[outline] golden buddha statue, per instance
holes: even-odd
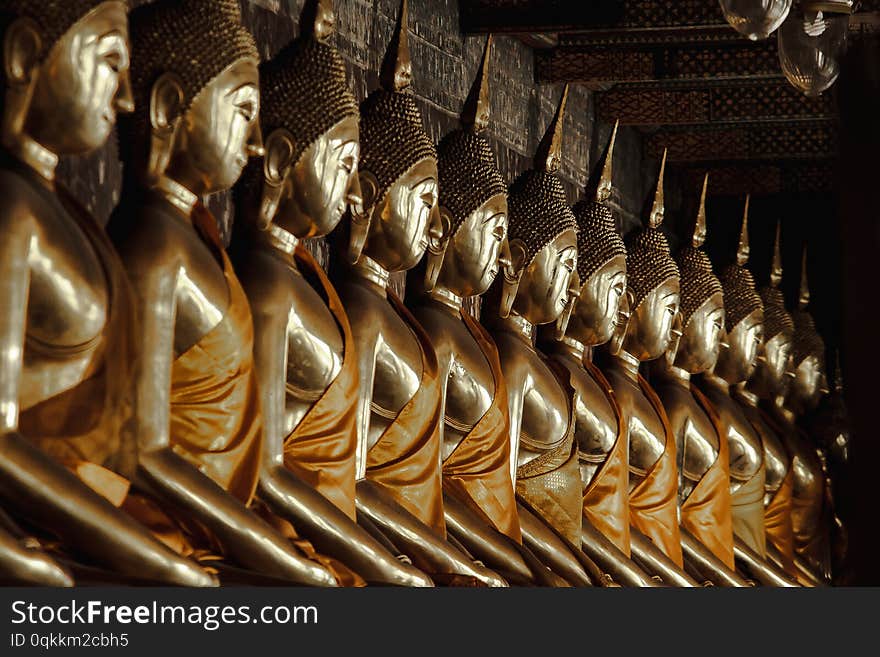
[[[0,351],[4,364],[0,371],[0,499],[8,510],[61,541],[61,552],[73,551],[101,569],[107,579],[188,585],[212,585],[216,580],[192,561],[179,557],[118,507],[125,501],[138,452],[127,426],[131,405],[131,341],[135,325],[128,284],[118,258],[98,222],[54,179],[60,157],[88,153],[103,145],[110,135],[119,112],[131,112],[127,3],[113,0],[2,0],[0,10],[4,44],[5,97],[2,128],[3,237],[0,243],[0,276],[4,308],[0,322]],[[70,574],[47,557],[10,521],[0,532],[0,570],[16,581],[61,585],[70,584]]]
[[[489,79],[490,35],[478,73],[460,118],[463,127],[450,133],[438,144],[439,206],[446,243],[441,262],[429,255],[424,266],[412,269],[407,288],[414,316],[424,326],[437,354],[441,386],[441,452],[445,514],[449,531],[474,555],[509,579],[530,583],[541,582],[544,566],[533,572],[522,555],[524,551],[510,467],[509,420],[507,393],[496,346],[483,326],[463,308],[465,298],[477,298],[490,288],[502,266],[510,265],[507,252],[507,190],[490,145],[483,134],[489,123]]]
[[[295,537],[299,531],[316,549],[343,562],[370,583],[430,586],[430,580],[421,572],[397,559],[355,522],[355,425],[358,370],[348,319],[334,288],[300,240],[327,235],[341,220],[349,202],[360,203],[357,173],[359,138],[357,103],[347,84],[344,62],[331,41],[335,31],[335,15],[331,0],[313,0],[307,3],[300,22],[302,35],[260,68],[261,94],[260,113],[266,156],[252,161],[236,190],[238,215],[234,265],[250,303],[254,326],[254,356],[263,412],[263,453],[258,494],[273,512],[293,524],[284,528]]]
[[[664,152],[648,226],[630,233],[625,240],[627,252],[627,289],[630,317],[619,347],[607,361],[604,372],[627,419],[628,459],[628,493],[631,529],[631,548],[637,563],[671,585],[693,586],[697,583],[684,572],[676,493],[678,484],[675,442],[663,406],[653,390],[639,372],[641,362],[659,358],[666,352],[674,338],[674,325],[680,302],[678,268],[669,251],[668,243],[660,228],[665,213],[663,188],[666,156]]]
[[[553,571],[575,585],[590,585],[596,577],[603,579],[595,564],[580,549],[582,517],[581,483],[574,434],[576,401],[573,388],[558,377],[557,366],[533,346],[535,327],[557,322],[569,305],[570,280],[577,267],[577,223],[569,207],[562,184],[556,173],[561,161],[562,131],[568,90],[566,86],[556,112],[538,148],[533,168],[521,174],[508,191],[510,264],[488,293],[482,317],[496,343],[507,391],[509,412],[510,472],[520,504],[519,515],[524,541]]]
[[[663,404],[675,438],[678,458],[680,523],[685,560],[696,575],[720,585],[744,586],[748,583],[735,572],[729,467],[728,444],[715,408],[692,383],[691,377],[714,368],[719,355],[725,315],[721,283],[713,272],[711,261],[701,248],[706,236],[706,210],[707,174],[705,178],[691,242],[679,250],[675,258],[679,268],[681,304],[680,310],[681,338],[671,346],[666,358],[655,360],[653,386]],[[702,552],[703,545],[710,550],[709,556]]]
[[[592,361],[592,349],[611,340],[618,322],[626,288],[626,252],[622,240],[616,232],[613,217],[606,203],[612,193],[613,152],[618,127],[615,123],[598,181],[589,185],[587,199],[578,203],[571,209],[577,221],[577,267],[571,281],[569,307],[562,317],[563,323],[546,324],[538,328],[539,346],[565,371],[576,394],[574,438],[577,444],[579,465],[582,483],[582,549],[617,582],[623,585],[652,586],[656,583],[630,559],[630,526],[629,522],[626,424],[610,385]]]
[[[356,395],[356,500],[358,513],[363,515],[437,582],[457,582],[462,576],[496,587],[507,583],[491,570],[473,560],[447,540],[442,489],[440,415],[441,383],[438,359],[427,333],[388,286],[391,273],[411,270],[428,250],[429,269],[437,273],[436,264],[442,261],[445,238],[438,207],[437,151],[423,128],[419,111],[408,89],[412,76],[408,43],[407,6],[403,1],[395,33],[382,65],[381,86],[361,104],[359,180],[363,196],[362,211],[355,208],[348,230],[348,241],[338,258],[337,290],[350,319],[359,377]]]
[[[824,363],[824,345],[816,332],[811,318],[805,311],[810,295],[803,284],[797,324],[785,308],[783,295],[777,287],[782,277],[781,260],[779,256],[779,231],[778,227],[774,261],[769,285],[761,290],[766,312],[778,315],[786,328],[780,341],[779,354],[767,353],[767,367],[760,368],[746,390],[759,397],[764,421],[782,442],[790,460],[791,493],[790,508],[793,560],[799,578],[813,584],[821,583],[820,579],[830,579],[828,544],[829,517],[826,513],[825,475],[819,456],[806,435],[796,424],[797,413],[810,406],[818,395],[819,374]],[[789,554],[786,550],[783,554],[787,559]]]
[[[200,200],[209,194],[230,188],[237,181],[250,157],[264,154],[259,125],[259,57],[252,36],[242,27],[236,0],[160,0],[132,11],[132,78],[137,112],[125,122],[119,148],[127,169],[123,200],[111,221],[113,237],[133,284],[140,320],[136,344],[139,367],[136,377],[135,430],[140,450],[137,483],[160,500],[185,531],[173,539],[182,552],[211,547],[247,570],[280,580],[333,587],[337,580],[324,566],[302,556],[284,536],[248,509],[257,487],[262,459],[262,416],[253,359],[253,326],[248,302],[220,240],[216,221]]]
[[[760,348],[755,370],[747,383],[738,385],[733,393],[761,440],[763,447],[765,468],[764,502],[764,524],[769,555],[790,575],[796,575],[793,559],[793,540],[791,518],[793,474],[790,456],[780,436],[769,426],[764,414],[758,408],[760,397],[775,397],[788,380],[786,375],[794,326],[790,316],[785,310],[781,292],[777,289],[782,277],[779,224],[777,226],[769,283],[759,291],[764,311],[763,343]]]

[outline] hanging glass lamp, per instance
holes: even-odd
[[[840,73],[840,58],[845,47],[849,20],[847,15],[808,11],[803,12],[793,10],[778,31],[778,51],[781,68],[789,82],[807,96],[813,97],[818,96],[833,85]]]
[[[793,0],[719,0],[722,11],[728,23],[736,30],[751,40],[755,41],[767,38],[771,34],[783,23],[789,13]]]

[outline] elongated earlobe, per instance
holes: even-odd
[[[451,217],[445,209],[436,208],[432,216],[429,227],[428,242],[426,257],[426,274],[424,283],[426,292],[432,291],[436,285],[451,235]]]
[[[375,204],[378,191],[378,183],[375,176],[370,171],[359,170],[358,174],[360,193],[360,204],[352,203],[350,207],[350,222],[349,241],[347,255],[348,262],[353,265],[359,261],[366,243],[371,223],[371,215]]]
[[[257,227],[261,230],[267,230],[276,216],[284,191],[284,185],[292,164],[295,145],[295,140],[291,133],[285,129],[277,129],[270,134],[265,143],[265,154],[263,162],[263,183]]]
[[[17,140],[18,136],[22,133],[31,102],[38,75],[38,67],[39,57],[42,50],[42,40],[38,26],[30,19],[22,18],[16,20],[8,27],[4,37],[3,49],[4,59],[4,69],[7,81],[7,88],[3,118],[3,140],[7,145]]]
[[[147,174],[149,181],[156,181],[163,175],[169,164],[183,114],[184,94],[182,83],[178,77],[172,73],[164,73],[154,83],[151,90],[150,104],[151,142]]]
[[[506,258],[510,263],[509,267],[505,267],[503,271],[502,296],[499,312],[500,318],[507,318],[512,310],[515,299],[517,295],[521,279],[525,269],[527,256],[525,246],[521,240],[516,239],[509,242],[507,249],[510,256]]]

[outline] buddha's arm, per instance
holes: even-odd
[[[154,256],[163,254],[162,248],[151,250],[149,245],[139,244],[136,249],[128,249],[126,261],[140,312],[140,330],[137,339],[139,369],[136,382],[136,427],[140,453],[137,483],[162,498],[193,515],[216,536],[225,552],[243,566],[264,574],[304,584],[334,586],[335,580],[325,569],[299,556],[285,538],[248,510],[246,506],[173,451],[170,442],[170,395],[174,345],[175,291],[179,269],[172,254],[166,248],[164,260]]]
[[[286,389],[287,335],[287,314],[274,307],[271,313],[255,305],[253,317],[255,337],[254,354],[261,398],[264,424],[263,459],[258,490],[260,496],[276,513],[292,522],[298,531],[320,551],[341,561],[352,568],[369,582],[407,586],[431,586],[431,581],[423,573],[393,557],[368,533],[325,497],[301,480],[284,466],[284,413]]]
[[[6,213],[0,221],[3,239],[0,243],[0,298],[6,306],[0,314],[0,442],[0,498],[44,529],[60,536],[64,542],[106,566],[124,573],[167,583],[208,587],[214,580],[193,563],[176,555],[155,539],[141,526],[18,433],[19,390],[23,368],[23,351],[30,277],[29,254],[34,237],[29,220]],[[48,563],[48,558],[35,551],[7,551],[0,548],[0,565],[25,577],[50,576],[60,583],[69,578],[58,566]]]
[[[393,542],[408,556],[419,569],[429,573],[459,574],[473,576],[493,586],[506,586],[505,582],[493,572],[474,563],[398,503],[380,486],[366,479],[366,462],[369,445],[370,409],[375,373],[375,340],[359,340],[357,347],[360,383],[357,411],[358,478],[356,499],[358,513],[364,515],[390,537]]]

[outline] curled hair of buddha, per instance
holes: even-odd
[[[411,83],[412,73],[408,41],[408,16],[406,0],[402,4],[396,30],[384,59],[380,76],[382,86],[373,92],[361,103],[360,110],[361,169],[371,173],[376,179],[376,200],[383,198],[394,182],[421,160],[437,158],[436,148],[424,129],[420,112],[411,94],[407,91]]]
[[[724,269],[719,277],[723,292],[726,320],[726,328],[728,332],[732,331],[738,324],[756,310],[761,310],[763,306],[761,297],[756,290],[754,279],[750,271],[745,268],[750,254],[748,224],[750,198],[747,195],[736,254],[736,261]]]
[[[681,311],[683,326],[686,326],[696,310],[716,294],[723,294],[722,286],[713,270],[711,261],[702,249],[706,235],[706,211],[705,206],[708,178],[708,173],[704,180],[700,203],[691,242],[678,251],[676,258],[680,273],[680,281]]]
[[[602,175],[594,193],[588,188],[586,198],[578,202],[572,209],[577,222],[577,252],[577,271],[581,283],[585,284],[593,274],[615,257],[627,255],[623,240],[617,232],[613,215],[605,203],[611,194],[612,182],[613,152],[618,126],[615,122],[602,171]]]
[[[73,26],[97,7],[108,0],[0,0],[0,22],[4,27],[19,18],[28,18],[34,21],[40,29],[44,40],[39,59],[45,58],[56,42]],[[127,8],[129,0],[120,0]]]
[[[792,317],[786,309],[784,297],[778,286],[781,282],[783,273],[781,255],[781,224],[777,223],[769,281],[769,284],[761,289],[760,293],[764,306],[765,323],[764,328],[764,337],[766,342],[779,334],[783,334],[789,338],[793,337],[794,329],[794,323]]]
[[[511,187],[508,201],[509,213],[509,238],[523,240],[526,256],[526,264],[530,263],[547,245],[568,230],[577,232],[577,222],[568,204],[564,188],[556,173],[560,165],[563,121],[568,89],[566,85],[555,115],[538,149],[535,159],[535,167],[521,174]]]
[[[678,267],[670,252],[668,241],[660,229],[665,213],[663,185],[665,171],[666,153],[664,150],[654,201],[647,225],[632,232],[625,239],[627,255],[627,285],[633,296],[632,311],[636,309],[652,291],[668,280],[680,277]]]
[[[450,212],[452,221],[450,234],[454,235],[465,219],[493,197],[507,192],[506,184],[497,166],[494,154],[488,141],[483,135],[489,121],[488,67],[491,50],[491,34],[487,40],[483,58],[475,81],[461,116],[462,127],[448,134],[438,145],[439,203]]]
[[[311,26],[301,21],[301,35],[260,67],[261,95],[261,127],[266,136],[279,127],[290,131],[294,139],[293,164],[320,137],[345,118],[358,115],[358,106],[348,84],[345,65],[337,49],[330,40],[335,31],[335,17],[327,0],[311,0],[311,4],[304,13],[303,19],[318,13]]]
[[[130,27],[132,58],[130,71],[136,110],[132,117],[121,117],[120,123],[125,133],[120,140],[121,152],[124,158],[131,155],[129,145],[145,143],[149,129],[149,116],[152,87],[158,78],[166,73],[173,73],[182,85],[183,95],[181,113],[188,111],[198,94],[215,78],[236,61],[247,58],[259,62],[259,55],[253,38],[241,23],[240,8],[237,0],[157,0],[132,11],[130,15]]]

